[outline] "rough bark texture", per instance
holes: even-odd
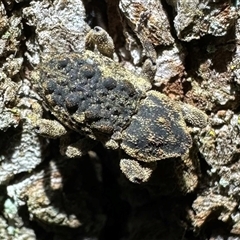
[[[1,0],[0,5],[0,185],[1,192],[0,239],[29,239],[136,240],[152,240],[167,239],[171,240],[214,239],[240,239],[240,62],[240,5],[239,1],[221,0],[217,1],[179,0],[104,0]],[[115,46],[114,58],[120,64],[138,75],[146,59],[151,59],[156,65],[156,72],[151,81],[154,89],[163,93],[175,100],[191,104],[208,114],[210,123],[202,130],[193,128],[192,132],[194,143],[188,154],[180,158],[174,158],[158,161],[149,180],[140,184],[131,183],[120,171],[119,163],[122,152],[106,149],[100,144],[93,143],[93,149],[80,159],[71,159],[61,156],[59,150],[60,140],[42,138],[32,124],[33,112],[42,113],[41,100],[30,74],[38,65],[42,56],[56,53],[73,52],[80,52],[84,50],[86,35],[95,25],[106,29],[113,39]],[[43,108],[45,118],[54,119],[47,109]],[[71,132],[71,137],[76,140],[79,134]]]

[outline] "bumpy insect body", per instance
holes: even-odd
[[[119,148],[124,150],[129,156],[136,160],[146,162],[154,162],[163,159],[173,157],[177,157],[185,154],[192,144],[192,140],[185,122],[183,109],[179,103],[171,100],[166,96],[156,91],[151,90],[151,84],[145,79],[137,76],[123,68],[109,58],[97,54],[90,51],[86,51],[82,53],[73,53],[63,54],[47,57],[39,67],[34,78],[38,82],[40,95],[55,117],[64,125],[71,129],[80,133],[88,138],[102,142],[106,147],[115,149]],[[197,125],[206,125],[206,115],[199,110],[195,108],[185,104],[184,108],[188,115],[192,116],[191,112],[196,113],[195,116],[200,116],[195,119]]]
[[[143,79],[138,78],[140,86],[136,87],[131,83],[132,74],[127,72],[119,73],[119,66],[107,58],[98,56],[92,52],[87,51],[82,54],[71,53],[71,54],[56,55],[53,59],[42,64],[39,70],[39,74],[40,93],[42,97],[47,104],[49,108],[58,120],[72,129],[91,138],[96,139],[102,142],[107,141],[114,133],[123,131],[130,123],[133,116],[137,111],[141,100],[145,95],[145,91],[150,88],[149,83]],[[107,61],[112,64],[111,68],[103,65],[103,61]]]

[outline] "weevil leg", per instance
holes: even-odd
[[[85,137],[80,138],[79,140],[73,143],[72,142],[71,138],[71,134],[67,134],[60,138],[60,153],[63,155],[65,155],[70,158],[74,158],[81,157],[87,154],[97,143],[97,142],[89,138]]]
[[[179,105],[182,112],[182,114],[186,123],[190,124],[193,126],[199,127],[201,128],[205,127],[208,123],[208,117],[204,112],[193,106],[185,103],[180,102],[182,103],[180,104]]]
[[[155,169],[157,165],[156,162],[152,163],[147,163],[149,164],[144,163],[143,162],[144,166],[139,163],[138,161],[131,159],[121,159],[120,164],[120,168],[123,173],[131,182],[136,183],[147,182],[151,176],[152,173]]]

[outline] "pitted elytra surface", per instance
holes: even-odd
[[[117,131],[121,131],[129,125],[131,118],[137,111],[140,100],[144,94],[140,89],[134,88],[133,84],[122,77],[104,77],[96,61],[94,61],[94,53],[88,52],[89,56],[81,54],[57,55],[52,59],[42,64],[40,70],[41,77],[40,80],[42,96],[53,113],[57,118],[69,127],[84,134],[86,134],[93,138],[97,138],[101,141],[104,136],[107,138]]]

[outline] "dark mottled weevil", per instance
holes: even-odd
[[[199,127],[204,127],[207,123],[207,115],[198,109],[190,105],[172,100],[165,95],[151,89],[151,85],[149,81],[128,71],[108,57],[87,50],[81,53],[66,53],[46,56],[32,76],[39,87],[39,94],[52,113],[60,123],[86,137],[73,147],[76,150],[64,152],[70,157],[78,156],[85,152],[94,141],[100,141],[105,147],[113,149],[122,149],[131,159],[121,159],[120,164],[121,169],[132,182],[147,181],[152,171],[151,167],[142,167],[140,162],[151,163],[162,159],[183,156],[193,144],[186,122]],[[67,133],[64,127],[55,121],[39,119],[37,123],[40,133],[52,137],[58,137]]]

